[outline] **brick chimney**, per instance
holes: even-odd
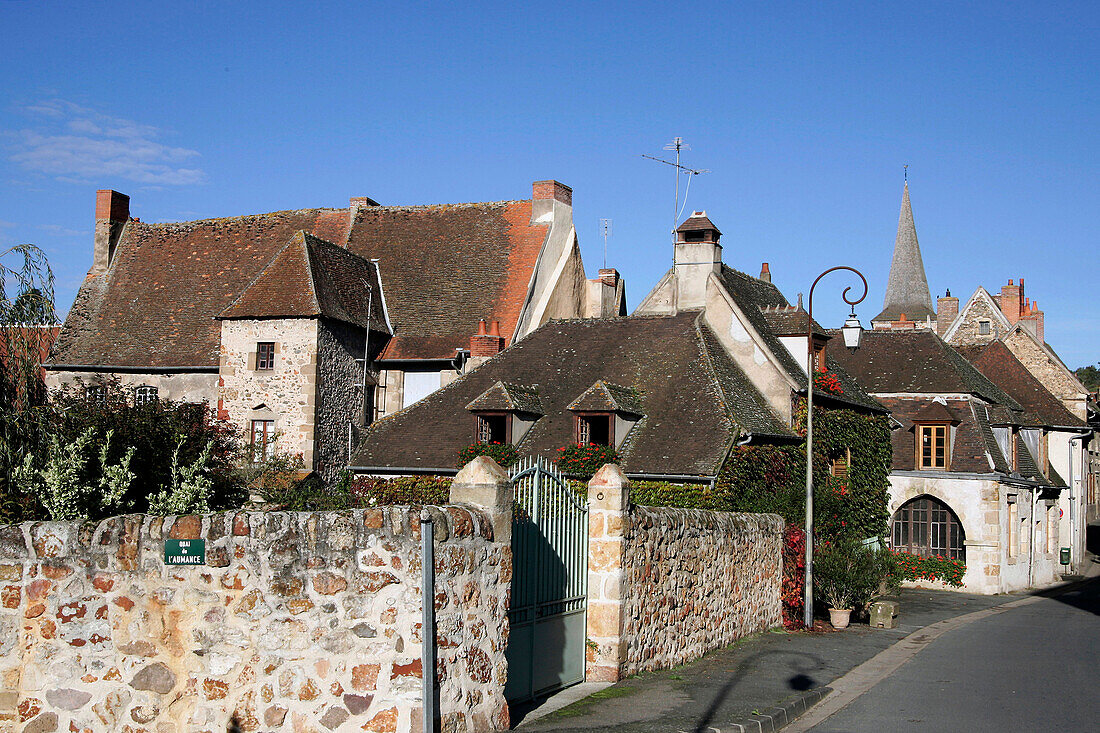
[[[616,269],[612,268],[604,268],[599,270],[599,279],[603,285],[613,288],[617,287],[620,275]]]
[[[572,199],[572,188],[555,180],[534,181],[532,188],[532,200],[540,200],[553,199],[571,207]]]
[[[958,297],[952,297],[949,288],[944,296],[937,299],[937,333],[942,337],[947,331],[958,317],[959,301]]]
[[[504,349],[504,339],[500,334],[500,326],[499,321],[493,321],[486,332],[487,324],[483,318],[479,323],[478,332],[470,338],[470,358],[485,358],[494,356]]]
[[[113,258],[114,252],[125,224],[130,219],[129,206],[129,196],[112,190],[97,190],[96,195],[96,204],[94,238],[93,271],[100,273],[106,272]]]
[[[1008,285],[1002,286],[999,301],[999,305],[1010,325],[1015,325],[1019,320],[1023,312],[1023,305],[1024,295],[1023,280],[1021,279],[1019,285],[1014,285],[1013,280],[1009,278]]]
[[[765,282],[771,283],[772,282],[770,270],[769,263],[763,261],[760,274],[759,279]]]

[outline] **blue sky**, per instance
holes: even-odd
[[[858,310],[864,324],[881,309],[901,198],[903,164],[908,164],[914,215],[933,298],[948,288],[965,300],[979,284],[996,293],[1009,278],[1026,278],[1026,292],[1046,312],[1047,338],[1072,368],[1100,361],[1100,303],[1093,289],[1097,279],[1096,198],[1091,188],[1100,160],[1099,6],[1092,4],[942,3],[694,3],[683,9],[664,3],[443,4],[407,3],[65,3],[0,0],[4,92],[0,111],[0,245],[33,242],[46,249],[57,275],[59,308],[66,311],[91,260],[94,190],[111,187],[131,195],[131,212],[146,221],[182,220],[320,206],[345,207],[350,196],[369,196],[387,205],[528,198],[532,181],[553,177],[573,186],[575,222],[590,277],[603,261],[600,218],[613,219],[608,261],[626,276],[632,308],[669,266],[674,181],[671,169],[639,157],[668,155],[661,148],[676,135],[691,144],[684,163],[712,171],[694,178],[685,214],[701,207],[722,230],[726,263],[753,274],[768,260],[776,283],[793,300],[824,268],[852,264],[867,274],[871,293]],[[839,291],[851,282],[834,273],[815,292],[815,314],[826,326],[838,326],[845,314]]]

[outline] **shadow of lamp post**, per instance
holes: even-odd
[[[867,295],[868,289],[866,278],[857,270],[847,266],[838,266],[829,269],[819,275],[813,283],[809,291],[807,317],[807,406],[806,429],[806,459],[805,576],[804,599],[804,624],[808,629],[813,627],[813,421],[813,399],[815,367],[815,351],[813,341],[813,296],[816,285],[825,275],[838,270],[846,270],[858,275],[863,285],[863,294],[857,299],[849,301],[848,294],[852,287],[845,288],[841,297],[853,310],[841,329],[846,347],[854,351],[859,347],[863,330],[854,310],[854,306],[864,300]]]

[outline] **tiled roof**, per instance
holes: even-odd
[[[335,245],[301,231],[296,233],[261,273],[219,317],[225,319],[260,318],[313,317],[321,316],[381,332],[389,333],[379,289],[376,265]],[[373,291],[368,298],[367,287]]]
[[[1062,402],[1040,383],[1001,341],[993,341],[986,345],[955,347],[957,351],[987,377],[1023,406],[1032,424],[1054,427],[1084,428],[1087,424],[1066,409]]]
[[[944,342],[933,332],[924,329],[909,331],[864,331],[859,349],[854,352],[843,349],[831,349],[832,356],[871,394],[911,393],[918,394],[936,394],[959,393],[972,394],[1014,410],[1022,410],[1021,406],[976,369],[951,347]]]
[[[938,400],[933,401],[914,414],[912,418],[914,422],[947,422],[958,423],[960,420],[956,413],[949,408],[942,402]]]
[[[511,342],[540,251],[548,233],[548,224],[531,224],[531,201],[407,207],[370,207],[358,209],[347,249],[365,258],[377,258],[395,336],[383,352],[382,359],[453,359],[456,348],[468,348],[480,319],[498,320],[507,344]]]
[[[793,335],[803,336],[807,333],[808,313],[803,309],[795,307],[780,308],[775,309],[765,308],[763,312],[765,319],[773,333],[778,336]],[[813,325],[813,334],[820,336],[831,337],[828,332],[815,321]]]
[[[719,279],[725,289],[776,358],[782,370],[804,391],[807,384],[806,372],[779,339],[768,320],[766,311],[780,311],[791,307],[776,286],[724,265],[719,274]],[[815,388],[815,399],[840,403],[876,411],[883,411],[882,406],[866,393],[863,387],[846,372],[842,364],[835,358],[835,354],[843,349],[833,348],[827,350],[826,366],[836,374],[842,386],[843,394],[837,395]],[[821,327],[815,323],[815,333]],[[820,329],[827,334],[833,333]]]
[[[468,411],[497,411],[518,412],[536,415],[544,414],[537,389],[514,384],[508,384],[498,381],[466,406]]]
[[[309,209],[248,216],[168,224],[150,224],[131,219],[125,226],[107,274],[86,277],[60,335],[51,362],[61,364],[152,367],[217,366],[221,324],[214,318],[230,305],[298,230],[308,230],[320,237],[340,242],[346,236],[347,210]]]
[[[531,201],[408,207],[363,206],[352,209],[311,209],[170,224],[149,224],[131,219],[124,227],[107,274],[87,277],[67,318],[51,361],[57,364],[150,367],[217,367],[220,327],[217,319],[261,274],[296,232],[303,230],[366,259],[377,258],[388,311],[396,333],[383,355],[392,359],[451,359],[457,348],[466,348],[480,318],[499,320],[506,339],[511,338],[525,300],[537,258],[548,231],[548,224],[531,224]],[[315,277],[318,296],[331,299],[319,306],[343,311],[352,320],[358,319],[350,295],[362,286],[343,279],[338,265],[331,283]],[[326,248],[313,250],[315,274],[340,256]],[[273,310],[304,310],[303,294],[286,294],[290,302]],[[281,276],[292,279],[305,273],[287,270]],[[262,310],[256,302],[247,308]]]
[[[699,325],[700,313],[688,312],[673,316],[635,316],[615,319],[551,321],[468,374],[413,405],[370,426],[352,464],[360,467],[429,468],[454,468],[459,450],[475,440],[465,407],[498,382],[537,386],[543,413],[517,446],[522,454],[553,456],[558,448],[574,441],[574,415],[566,408],[599,380],[636,392],[645,416],[636,423],[621,451],[622,465],[627,472],[713,476],[733,441],[746,432],[777,435],[788,440],[797,440],[722,350],[705,326]]]
[[[702,230],[713,230],[720,235],[721,233],[718,229],[704,213],[696,214],[694,213],[684,221],[675,231],[680,232]]]

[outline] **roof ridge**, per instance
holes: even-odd
[[[304,230],[298,231],[302,236],[302,240],[306,263],[307,270],[310,280],[310,290],[313,303],[313,309],[320,314],[322,310],[318,294],[317,277],[315,270],[319,267],[319,263],[317,263],[310,240],[325,241],[313,236]]]
[[[265,212],[218,217],[212,217],[190,220],[171,222],[157,222],[137,221],[142,226],[163,228],[223,222],[278,215],[300,214],[306,212],[320,212],[324,211],[337,212],[350,211],[350,207],[333,208],[329,207],[308,207],[299,209],[290,209]]]
[[[272,265],[293,242],[294,235],[281,246],[275,252],[259,270],[255,277],[240,290],[235,297],[215,318],[219,318],[228,311],[236,307],[245,294],[257,283],[261,280]]]
[[[380,211],[400,211],[417,210],[438,209],[443,210],[447,209],[468,208],[496,205],[502,205],[522,203],[529,203],[530,199],[521,199],[519,200],[509,200],[473,202],[423,204],[402,204],[361,207],[357,209],[357,213],[366,213]]]

